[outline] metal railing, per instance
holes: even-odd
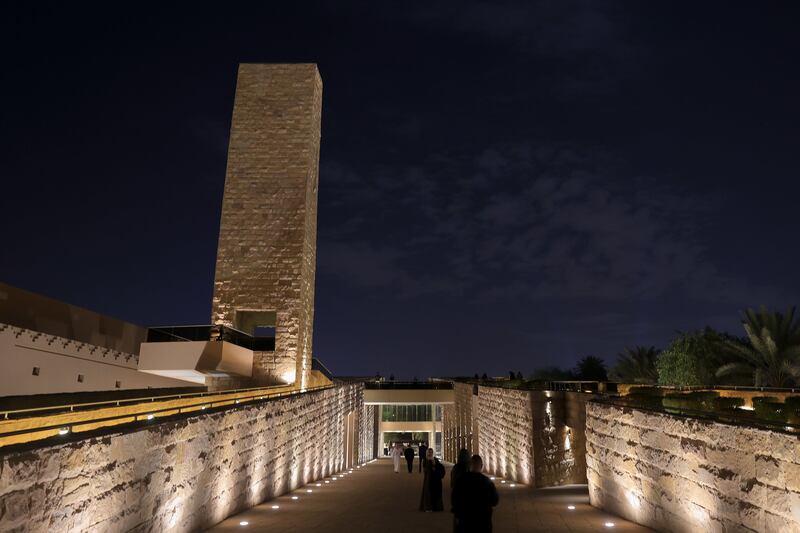
[[[424,389],[431,390],[453,390],[453,383],[445,381],[386,381],[365,381],[364,384],[365,389],[385,389],[389,390],[394,389],[405,389],[420,390]]]
[[[40,437],[30,439],[24,442],[44,439],[57,434],[63,435],[80,431],[82,426],[87,426],[83,431],[141,421],[148,422],[159,417],[190,413],[228,406],[236,406],[242,404],[269,400],[333,388],[333,385],[325,385],[302,390],[293,390],[269,392],[269,389],[277,387],[241,389],[214,392],[132,399],[128,401],[146,404],[148,399],[151,403],[172,399],[197,399],[198,401],[178,406],[171,406],[144,410],[140,413],[122,413],[106,417],[92,418],[76,421],[4,431],[0,425],[0,448],[4,438],[20,435],[42,433]],[[74,412],[76,407],[94,407],[101,406],[114,407],[127,400],[112,402],[95,402],[65,406],[26,409],[2,412],[6,420],[24,420],[24,418],[9,418],[8,414],[38,412],[50,409],[62,409],[57,414]],[[250,393],[243,396],[231,396],[249,391]],[[215,395],[220,398],[208,398]]]
[[[147,342],[176,342],[199,341],[224,341],[255,351],[275,351],[275,336],[263,337],[253,336],[228,326],[217,324],[212,325],[170,326],[161,326],[148,328]]]

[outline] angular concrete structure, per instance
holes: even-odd
[[[306,388],[311,365],[316,255],[318,166],[320,139],[322,82],[315,64],[241,64],[239,70],[230,138],[217,258],[212,314],[212,323],[227,325],[257,337],[260,331],[275,332],[275,352],[255,352],[252,377],[258,383],[294,382],[298,388]]]

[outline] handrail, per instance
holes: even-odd
[[[238,405],[244,402],[267,400],[333,388],[333,385],[324,385],[301,390],[280,391],[275,393],[258,394],[237,398],[229,398],[204,402],[199,402],[187,405],[150,410],[144,413],[127,413],[101,418],[91,419],[75,422],[33,427],[4,432],[0,427],[0,438],[24,434],[44,432],[59,430],[61,434],[73,433],[75,427],[90,425],[95,426],[102,423],[115,420],[138,421],[149,421],[155,418],[158,413],[183,414],[187,412],[194,412],[205,409],[227,405]],[[106,424],[105,426],[116,425],[120,424]],[[0,447],[4,446],[0,442]]]
[[[232,394],[257,390],[264,390],[285,387],[289,385],[272,385],[264,387],[257,387],[216,391],[210,391],[180,394],[165,395],[161,396],[139,397],[93,402],[87,402],[30,408],[12,410],[0,411],[0,415],[4,419],[10,419],[9,415],[20,413],[37,413],[56,410],[71,412],[81,408],[102,406],[117,407],[123,404],[152,402],[173,399],[182,399],[195,397],[228,394]]]

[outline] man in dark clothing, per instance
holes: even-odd
[[[419,447],[419,472],[423,472],[423,465],[426,457],[426,453],[428,448],[425,444],[420,444]]]
[[[471,462],[471,471],[463,474],[453,488],[452,505],[456,520],[456,533],[490,533],[492,529],[492,515],[493,507],[497,505],[499,500],[497,492],[493,482],[481,473],[483,465],[482,460],[479,455],[473,455]]]
[[[412,474],[413,468],[413,464],[415,453],[413,447],[409,446],[404,450],[404,456],[407,462],[408,472]]]

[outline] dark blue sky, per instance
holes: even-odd
[[[793,2],[524,2],[306,3],[278,9],[271,3],[188,3],[167,8],[159,4],[17,4],[2,9],[3,73],[0,157],[3,191],[0,280],[142,324],[208,323],[229,124],[238,62],[317,62],[324,82],[315,353],[336,373],[454,374],[501,373],[550,365],[570,366],[582,355],[595,354],[612,363],[621,348],[635,344],[664,346],[675,331],[711,325],[740,335],[739,310],[761,304],[781,308],[799,302],[797,201],[800,191],[800,5]]]

